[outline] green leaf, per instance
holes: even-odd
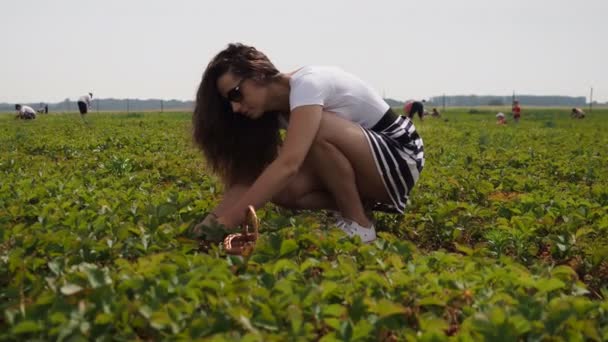
[[[473,249],[457,243],[455,243],[455,248],[459,251],[468,256],[470,256],[474,254],[474,250]]]
[[[421,306],[428,306],[432,305],[439,306],[445,306],[446,304],[445,300],[442,299],[435,296],[431,296],[433,297],[426,297],[419,300],[418,304]]]
[[[172,323],[172,321],[170,317],[167,312],[163,311],[157,311],[153,313],[152,314],[149,320],[150,320],[150,325],[154,328],[160,330],[164,329],[166,327]]]
[[[17,334],[23,334],[34,333],[42,331],[43,329],[42,325],[37,322],[29,320],[25,321],[23,321],[14,326],[11,330],[12,333]]]
[[[288,271],[297,271],[299,266],[292,261],[288,259],[279,259],[274,265],[272,269],[272,271],[273,275],[277,275],[279,272]]]
[[[339,329],[340,337],[345,341],[349,341],[352,339],[353,333],[353,328],[352,324],[350,320],[344,320],[341,324]]]
[[[347,309],[343,306],[338,304],[331,304],[329,305],[323,306],[322,309],[323,316],[328,317],[334,317],[338,318],[345,314]]]
[[[340,325],[342,321],[341,319],[335,318],[328,318],[324,319],[325,324],[327,324],[327,325],[335,330],[339,330],[340,329]]]
[[[375,303],[372,302],[367,304],[370,306],[369,311],[375,313],[382,318],[393,315],[398,314],[403,314],[407,312],[406,308],[401,305],[386,299],[382,299]]]
[[[353,340],[367,340],[372,334],[374,330],[374,326],[369,322],[365,320],[361,320],[354,325],[353,330],[353,335],[352,333]]]
[[[562,281],[555,278],[550,278],[552,279],[541,279],[536,282],[535,286],[539,291],[546,292],[550,292],[555,290],[560,289],[565,287],[565,283]]]
[[[290,254],[298,249],[298,246],[295,240],[291,239],[287,239],[282,241],[280,249],[280,256],[282,257],[286,256]]]
[[[89,283],[92,288],[97,288],[102,286],[111,284],[112,280],[107,273],[107,270],[100,269],[95,265],[88,264],[84,267],[84,271],[88,277]]]
[[[303,272],[312,267],[315,267],[319,265],[320,263],[321,262],[316,259],[312,258],[308,258],[307,260],[300,265],[300,272]]]
[[[575,234],[576,239],[580,239],[582,237],[591,233],[595,232],[596,231],[592,228],[588,227],[584,227],[578,229]]]
[[[577,279],[578,277],[577,273],[570,267],[565,265],[561,265],[556,267],[551,271],[551,275],[555,277],[559,278],[563,280]]]
[[[509,317],[509,321],[513,324],[518,335],[522,335],[525,334],[531,330],[532,326],[530,322],[524,317],[521,315],[516,315]]]
[[[599,341],[603,339],[599,336],[599,332],[597,326],[597,322],[592,320],[585,320],[583,324],[583,328],[582,331],[584,334],[586,338],[591,339],[595,341]],[[608,328],[604,330],[608,332]]]
[[[420,317],[419,320],[418,320],[422,331],[443,332],[443,331],[448,329],[449,325],[445,320],[434,317]]]
[[[109,324],[112,322],[113,318],[113,316],[109,314],[105,313],[99,313],[95,318],[95,324],[104,325]]]
[[[174,214],[177,210],[176,206],[172,204],[165,203],[163,204],[162,204],[157,207],[158,217],[161,218],[165,218],[169,216]]]
[[[320,287],[321,287],[321,295],[323,299],[327,298],[333,294],[339,287],[340,286],[336,283],[331,281],[323,281]]]

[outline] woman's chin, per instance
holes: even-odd
[[[247,114],[247,117],[253,120],[256,120],[262,117],[264,113],[252,112]]]

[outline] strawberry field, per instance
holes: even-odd
[[[426,165],[405,215],[374,214],[380,238],[369,245],[345,236],[324,212],[296,212],[269,205],[258,210],[262,235],[253,253],[243,259],[226,255],[218,245],[205,252],[186,233],[217,204],[222,191],[219,181],[205,171],[204,161],[191,142],[189,113],[92,114],[83,122],[77,114],[44,115],[33,121],[14,120],[10,115],[0,115],[0,340],[203,340],[272,341],[299,340],[346,341],[608,340],[608,110],[595,110],[583,120],[570,119],[568,109],[524,109],[520,124],[496,125],[493,110],[448,109],[441,119],[428,118],[416,125],[425,142]]]

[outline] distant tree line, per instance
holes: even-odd
[[[113,111],[117,112],[126,111],[132,112],[143,111],[165,111],[192,110],[194,105],[193,101],[170,100],[154,99],[97,99],[93,98],[91,112],[102,111]],[[74,112],[78,111],[77,102],[78,101],[67,99],[61,102],[53,103],[33,102],[35,103],[21,103],[29,106],[36,110],[42,108],[45,104],[49,106],[49,112]],[[15,104],[11,103],[0,103],[0,112],[15,111]]]
[[[441,106],[445,103],[446,107],[455,106],[498,106],[511,105],[513,99],[513,95],[507,96],[496,96],[490,95],[486,96],[472,95],[459,95],[455,96],[433,96],[427,101],[434,106]],[[548,96],[526,95],[516,95],[515,99],[519,101],[521,105],[546,106],[584,106],[587,104],[585,96],[576,97],[566,96]]]
[[[109,111],[120,112],[127,111],[131,112],[144,111],[189,111],[193,109],[194,105],[193,101],[150,99],[110,99],[93,99],[91,112],[102,111]],[[449,96],[433,96],[427,100],[427,106],[441,106],[445,103],[446,107],[457,106],[499,106],[510,105],[512,101],[512,96],[499,96],[489,95],[485,96],[473,95],[453,95]],[[566,106],[579,107],[587,105],[586,97],[519,95],[514,96],[523,105],[546,106]],[[28,103],[21,103],[29,106],[37,110],[43,107],[45,104],[49,106],[49,112],[74,112],[78,111],[77,102],[66,98],[64,101],[55,103],[44,103],[40,102]],[[15,103],[0,103],[0,112],[8,112],[15,111]],[[399,107],[404,105],[404,101],[397,100],[389,98],[384,99],[391,107]]]
[[[132,112],[141,111],[167,111],[190,110],[194,109],[194,102],[192,101],[149,99],[142,100],[138,99],[93,99],[92,108],[92,112],[101,111],[128,111]],[[46,103],[49,107],[49,111],[54,112],[73,112],[78,111],[77,102],[68,99],[57,103]],[[14,104],[4,103],[0,103],[0,112],[14,111]],[[393,99],[386,98],[387,103],[393,107],[403,106],[405,102]],[[36,109],[43,107],[44,103],[21,103]]]

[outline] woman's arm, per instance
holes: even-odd
[[[218,222],[231,228],[244,222],[247,205],[253,205],[256,209],[269,201],[284,188],[297,173],[307,155],[319,128],[322,115],[322,107],[318,105],[306,105],[294,109],[291,113],[285,140],[278,158],[271,163],[237,202],[229,209],[220,215]]]

